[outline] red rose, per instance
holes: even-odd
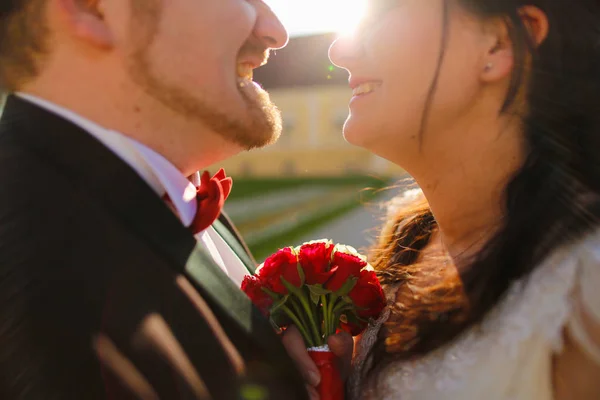
[[[265,292],[261,288],[265,286],[257,277],[246,275],[241,285],[241,290],[244,291],[254,304],[265,316],[269,316],[269,310],[273,303],[273,299]]]
[[[336,268],[335,272],[330,280],[325,284],[325,288],[334,292],[339,290],[351,277],[359,277],[362,268],[364,268],[368,263],[357,256],[341,252],[335,252],[332,263],[332,269]]]
[[[312,243],[301,246],[299,253],[299,260],[305,274],[307,284],[311,285],[318,284],[323,284],[330,278],[334,271],[331,267],[330,263],[331,259],[331,254],[335,246],[322,242],[318,242],[316,243]]]
[[[297,257],[293,252],[291,248],[285,248],[267,258],[262,267],[258,269],[257,276],[265,283],[266,287],[275,292],[281,294],[287,294],[288,291],[283,284],[281,280],[282,277],[291,284],[296,287],[300,287],[302,283],[298,271],[298,261]]]
[[[381,286],[374,271],[364,270],[360,274],[360,278],[348,295],[352,300],[355,306],[359,308],[357,311],[357,315],[362,318],[377,318],[385,306],[386,300]]]

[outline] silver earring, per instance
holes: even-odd
[[[489,63],[485,66],[485,70],[486,72],[490,71],[493,67],[493,63],[489,62],[491,63]]]

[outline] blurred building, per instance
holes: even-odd
[[[353,174],[373,174],[379,176],[396,175],[402,171],[390,163],[346,142],[342,135],[342,127],[348,115],[348,104],[351,97],[351,91],[348,86],[348,72],[332,66],[328,58],[328,48],[335,38],[332,34],[292,38],[286,48],[273,53],[267,65],[255,71],[254,79],[270,92],[271,98],[281,111],[283,118],[283,133],[278,143],[263,149],[243,153],[218,165],[226,168],[229,174],[235,176],[267,177],[290,176],[337,176]]]

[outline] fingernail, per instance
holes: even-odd
[[[314,371],[309,371],[308,373],[309,383],[314,386],[317,386],[320,382],[320,380],[321,378],[319,373]]]

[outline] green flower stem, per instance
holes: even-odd
[[[325,342],[330,334],[329,319],[330,321],[329,310],[327,300],[327,296],[325,295],[321,295],[322,313],[323,313],[324,327],[323,337]]]
[[[312,331],[315,337],[317,346],[321,346],[323,343],[322,337],[320,336],[318,326],[315,321],[314,315],[308,300],[303,292],[298,292],[302,294],[300,298],[301,303],[309,318]]]
[[[292,306],[296,316],[299,318],[305,329],[305,331],[308,324],[306,318],[306,314],[302,309],[300,302],[297,296],[291,295],[293,296],[290,296]]]
[[[345,307],[351,306],[350,304],[346,303],[343,301],[338,301],[333,308],[333,312],[337,312],[344,308]]]
[[[300,331],[306,342],[309,347],[314,347],[315,345],[311,337],[308,333],[306,329],[298,318],[288,307],[284,305],[280,309],[285,312],[288,316],[294,323]]]
[[[328,334],[334,334],[337,327],[335,319],[335,314],[333,311],[337,298],[331,298],[329,303],[328,305],[328,309],[327,314],[329,318],[329,324],[331,332]]]
[[[339,318],[338,313],[340,305],[344,305],[344,302],[341,297],[334,295],[333,294],[333,298],[330,300],[329,309],[330,307],[329,313],[331,320],[331,325],[333,330],[333,334],[338,329],[339,325]]]
[[[310,300],[310,293],[308,289],[307,287],[305,291],[303,291],[303,295],[309,305],[313,315],[314,321],[317,321],[316,325],[318,329],[319,333],[319,338],[322,338],[322,335],[320,335],[320,328],[321,326],[320,322],[322,319],[322,312],[318,306],[314,305],[313,304],[312,300]]]
[[[322,329],[321,330],[322,325],[321,323],[323,314],[322,309],[315,306],[316,307],[311,307],[313,311],[314,319],[317,323],[316,324],[319,334],[319,340],[321,344],[324,344],[323,340]],[[313,304],[310,301],[309,304]]]

